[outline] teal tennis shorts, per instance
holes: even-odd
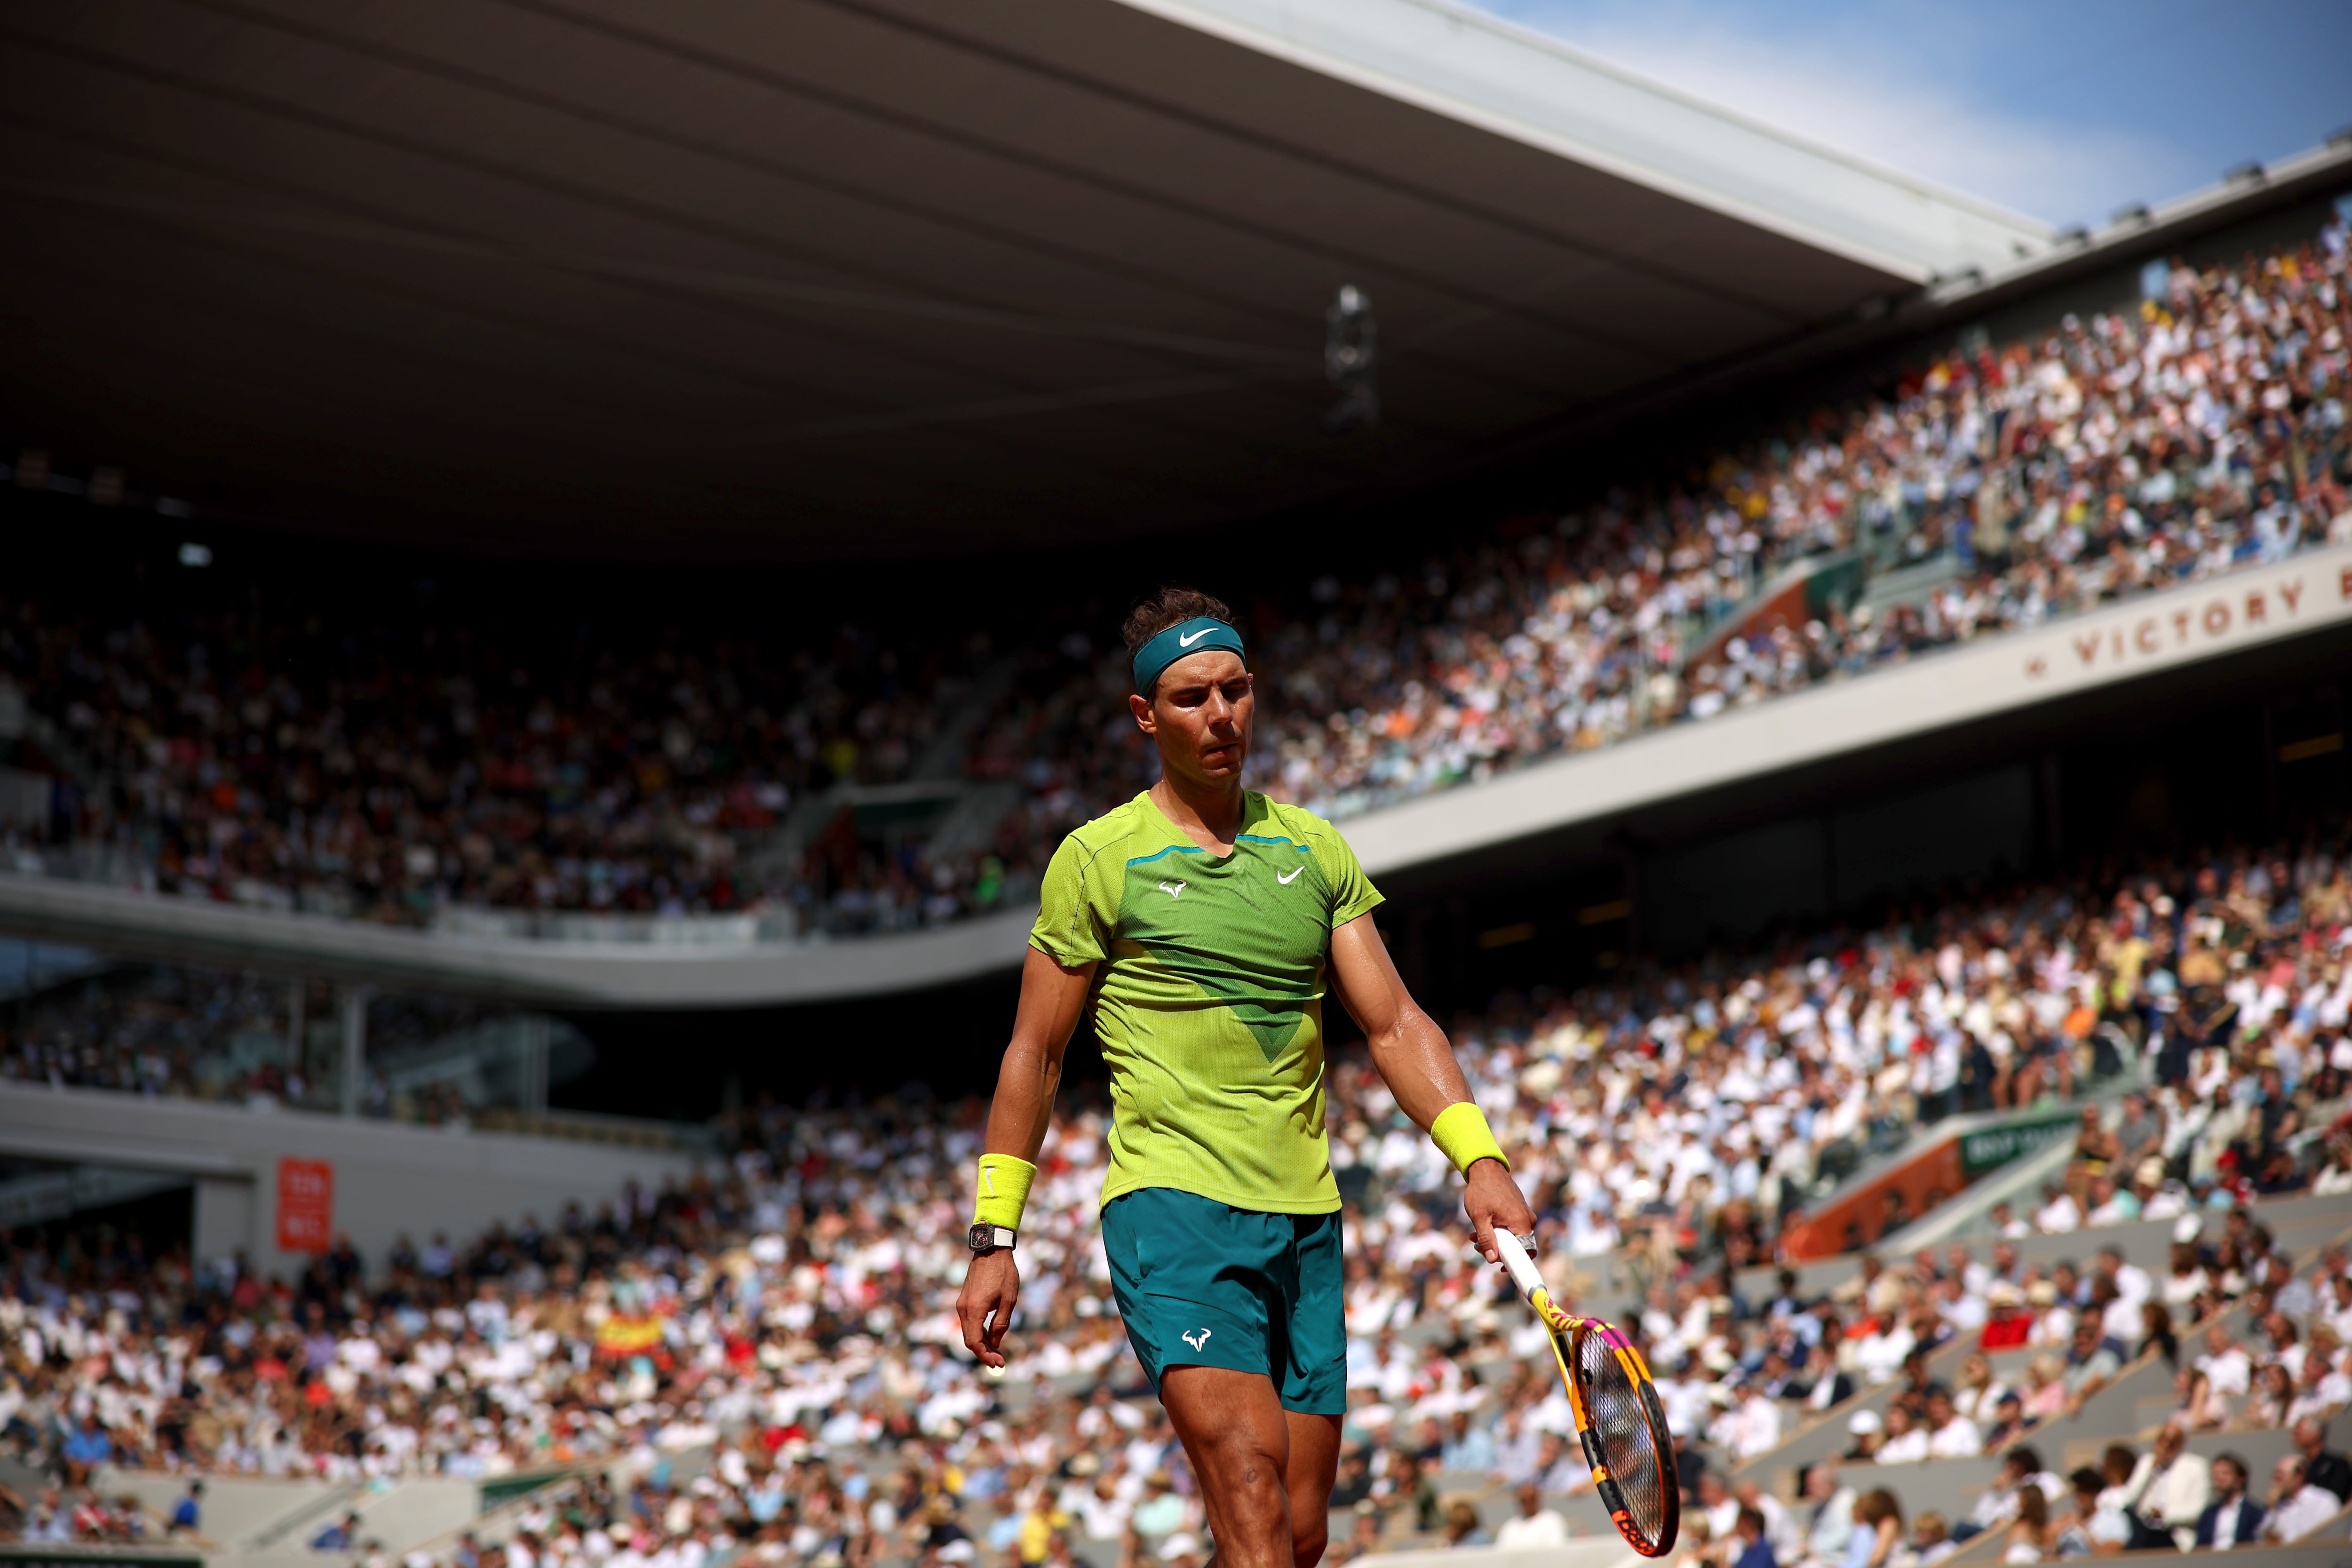
[[[1261,1373],[1272,1378],[1285,1409],[1320,1415],[1344,1414],[1346,1365],[1340,1215],[1258,1213],[1173,1189],[1149,1188],[1120,1194],[1102,1210],[1102,1228],[1115,1297],[1131,1344],[1156,1392],[1169,1366],[1206,1365]]]

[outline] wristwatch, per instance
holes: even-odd
[[[968,1231],[967,1243],[970,1249],[976,1256],[986,1256],[997,1251],[1014,1249],[1018,1233],[1012,1229],[982,1223],[974,1223]]]

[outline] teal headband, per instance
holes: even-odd
[[[1238,632],[1223,621],[1204,616],[1192,618],[1154,636],[1135,653],[1132,668],[1136,692],[1150,693],[1160,676],[1175,662],[1192,654],[1212,649],[1226,649],[1246,658],[1243,641]]]

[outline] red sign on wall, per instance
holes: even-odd
[[[283,1158],[278,1164],[277,1246],[284,1251],[316,1254],[327,1252],[331,1246],[333,1181],[332,1166],[330,1162]]]

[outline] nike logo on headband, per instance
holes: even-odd
[[[1192,643],[1208,635],[1217,628],[1212,627],[1204,627],[1188,636],[1179,633],[1179,642],[1181,647],[1189,647]]]

